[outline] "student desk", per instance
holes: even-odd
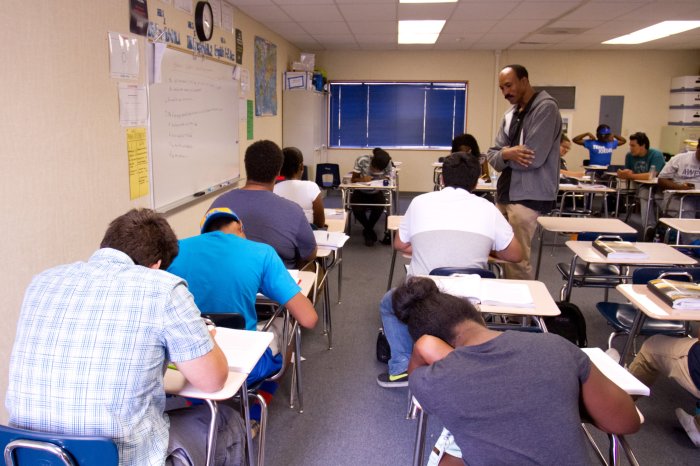
[[[666,212],[667,209],[673,198],[679,198],[680,202],[678,212],[678,218],[682,218],[684,200],[688,197],[695,197],[700,196],[700,189],[694,189],[690,190],[668,190],[664,191],[664,195],[670,196],[666,200],[662,212]]]
[[[688,266],[697,264],[696,260],[678,251],[672,247],[664,243],[650,243],[640,242],[634,243],[637,248],[648,255],[648,258],[622,259],[609,259],[593,248],[591,241],[566,241],[566,246],[574,253],[571,262],[569,277],[564,295],[564,301],[569,301],[573,285],[576,262],[580,259],[587,263],[634,266],[662,266],[666,265],[671,266]],[[629,276],[619,275],[614,278],[628,279]]]
[[[594,195],[602,195],[602,204],[605,217],[608,216],[607,204],[606,200],[608,194],[615,193],[615,189],[602,185],[586,183],[588,184],[580,184],[576,185],[572,184],[559,184],[559,194],[561,194],[561,198],[559,208],[559,216],[564,212],[565,201],[567,198],[567,194],[580,194],[585,196],[584,209],[589,216],[592,205]]]
[[[700,311],[696,310],[681,310],[673,309],[650,291],[645,284],[622,284],[617,286],[617,290],[635,306],[639,310],[633,322],[626,342],[620,356],[620,364],[624,364],[627,357],[630,353],[635,340],[644,322],[648,318],[662,320],[691,321],[700,321]]]
[[[387,219],[387,229],[390,233],[391,237],[392,257],[391,258],[389,275],[387,287],[387,291],[390,291],[393,281],[393,277],[395,266],[397,251],[394,247],[394,240],[400,225],[403,215],[390,215]]]
[[[208,435],[207,452],[207,466],[213,465],[216,443],[216,431],[217,409],[216,401],[232,398],[239,391],[244,412],[244,418],[246,429],[247,454],[248,464],[252,464],[252,436],[246,379],[273,339],[273,333],[230,329],[219,327],[215,339],[228,360],[230,371],[224,386],[221,390],[212,393],[204,392],[192,386],[179,371],[171,369],[166,370],[164,381],[165,393],[205,400],[211,411],[211,417]]]
[[[395,202],[394,198],[398,188],[395,184],[383,185],[383,180],[374,180],[369,182],[345,183],[341,183],[339,187],[341,191],[342,206],[346,210],[351,210],[353,206],[373,207],[377,207],[385,209],[388,223],[388,217],[394,214],[395,206]],[[385,203],[379,204],[355,203],[351,202],[351,194],[356,190],[368,190],[381,191],[384,193]]]
[[[544,243],[544,236],[545,232],[551,232],[555,234],[571,234],[585,232],[597,232],[603,234],[615,234],[636,233],[635,229],[618,219],[604,218],[558,217],[539,216],[537,219],[539,230],[539,241],[540,245],[538,253],[535,277],[536,280],[539,275],[542,253],[545,246],[553,246],[557,243]]]
[[[671,218],[660,218],[659,221],[673,229],[677,230],[679,233],[676,238],[676,245],[680,245],[680,233],[695,234],[700,234],[700,219]]]
[[[342,271],[342,253],[343,245],[338,245],[324,244],[324,234],[331,234],[330,239],[325,243],[334,243],[333,235],[342,235],[343,238],[347,239],[347,235],[342,232],[325,232],[319,229],[313,233],[316,237],[318,246],[316,260],[319,267],[319,274],[317,286],[322,292],[324,301],[323,309],[324,331],[328,338],[328,349],[332,349],[332,329],[331,320],[330,297],[328,280],[328,276],[332,269],[338,266],[338,302],[340,305],[341,299]]]
[[[347,229],[347,225],[348,217],[347,212],[343,209],[339,209],[325,208],[324,211],[325,216],[325,220],[327,227],[327,231],[332,232],[345,232]]]
[[[479,308],[482,313],[493,314],[523,316],[528,316],[534,318],[545,333],[547,330],[543,317],[560,316],[560,310],[543,282],[532,280],[489,279],[488,279],[482,278],[481,281],[494,282],[502,282],[510,284],[523,284],[527,286],[533,299],[534,307],[519,307],[504,305],[498,305],[480,304]],[[459,277],[441,276],[428,276],[438,284],[457,279]]]

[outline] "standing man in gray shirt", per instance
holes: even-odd
[[[558,191],[559,169],[559,146],[562,128],[561,116],[556,101],[545,91],[535,92],[530,84],[527,70],[522,65],[508,65],[499,72],[499,86],[504,97],[513,105],[505,114],[500,126],[493,146],[488,150],[487,157],[493,168],[501,173],[497,185],[497,205],[509,221],[522,248],[523,260],[515,264],[505,264],[506,277],[512,279],[534,279],[530,261],[531,243],[536,227],[536,217],[549,213],[553,209]]]

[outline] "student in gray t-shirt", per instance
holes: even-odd
[[[397,316],[409,326],[409,331],[416,342],[409,366],[409,385],[414,395],[426,412],[436,415],[453,435],[455,442],[464,453],[464,462],[471,466],[502,464],[552,464],[585,465],[589,459],[581,426],[580,399],[588,417],[603,431],[619,434],[628,434],[638,431],[640,423],[633,401],[626,393],[602,374],[578,348],[558,335],[522,333],[515,331],[499,332],[486,328],[482,315],[468,301],[440,292],[433,280],[414,277],[395,290],[392,303]]]

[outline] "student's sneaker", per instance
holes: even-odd
[[[677,408],[675,411],[676,416],[692,442],[695,446],[700,448],[700,430],[697,423],[696,418],[687,413],[681,408]]]
[[[377,381],[378,385],[385,388],[406,387],[408,386],[408,374],[406,372],[396,375],[391,375],[387,373],[382,373],[377,377]]]

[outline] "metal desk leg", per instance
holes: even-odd
[[[620,355],[619,364],[625,367],[625,361],[633,346],[637,335],[638,335],[646,318],[645,314],[641,311],[637,309],[637,313],[630,329],[629,335],[627,340]]]
[[[643,224],[642,235],[646,236],[646,232],[648,225],[651,212],[652,205],[654,202],[654,185],[648,184],[649,190],[648,196],[649,196],[647,205],[646,214],[645,218],[643,220]],[[637,198],[641,199],[638,191]]]
[[[209,407],[211,412],[211,416],[208,434],[207,449],[207,458],[206,462],[207,466],[214,466],[214,458],[216,446],[216,435],[217,417],[218,409],[216,401],[207,399],[205,400]]]
[[[325,268],[325,259],[324,261],[324,270],[326,274],[325,279],[323,284],[324,316],[324,329],[327,335],[328,343],[328,350],[332,349],[332,321],[330,299],[329,286],[327,274],[327,268]]]
[[[416,431],[416,436],[414,450],[413,462],[413,466],[421,466],[424,453],[425,434],[427,425],[427,416],[424,410],[421,409],[419,414],[418,423]]]
[[[342,248],[338,248],[335,252],[337,258],[336,261],[338,265],[338,299],[336,303],[341,304],[342,281],[343,260],[342,255]]]
[[[244,416],[244,424],[246,428],[247,462],[248,465],[253,465],[253,443],[251,426],[250,413],[250,408],[249,404],[247,383],[248,382],[244,381],[240,389],[241,397],[241,402],[243,406]],[[213,460],[212,463],[213,466]]]
[[[541,262],[542,252],[544,245],[543,241],[544,235],[544,230],[541,225],[538,224],[539,234],[539,248],[538,252],[536,269],[535,276],[535,280],[537,280],[539,275],[540,268]]]
[[[617,466],[619,463],[619,446],[617,436],[613,434],[608,434],[609,442],[610,442],[609,447],[609,466]]]
[[[567,283],[565,292],[563,297],[563,301],[569,302],[573,286],[576,262],[577,262],[578,256],[574,254],[571,261],[570,266],[569,275]]]

